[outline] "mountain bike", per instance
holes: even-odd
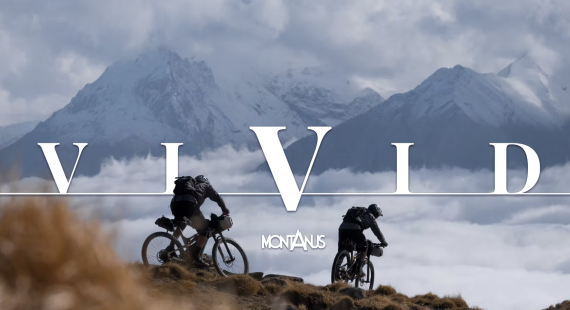
[[[373,289],[374,285],[374,276],[375,276],[373,263],[370,260],[370,256],[383,256],[383,250],[380,244],[373,243],[368,239],[368,251],[365,258],[363,270],[365,274],[363,277],[359,277],[358,263],[360,260],[361,253],[354,254],[357,245],[351,240],[346,240],[342,245],[335,257],[333,263],[331,275],[331,283],[335,283],[337,281],[344,281],[350,284],[354,282],[354,286],[356,287]]]
[[[161,265],[170,262],[185,262],[192,261],[198,235],[197,233],[188,238],[181,234],[182,244],[169,233],[187,225],[192,227],[191,221],[186,218],[182,221],[177,221],[171,220],[163,216],[155,222],[158,226],[167,230],[166,232],[156,232],[148,236],[143,244],[142,251],[142,259],[145,266],[156,265]],[[207,220],[208,226],[206,234],[209,240],[212,236],[215,241],[212,250],[212,258],[213,264],[216,270],[220,275],[225,277],[232,274],[247,274],[249,270],[249,265],[247,257],[241,246],[233,239],[224,237],[221,229],[218,224],[219,220],[217,215],[211,213],[211,219]],[[204,247],[199,255],[203,255]]]

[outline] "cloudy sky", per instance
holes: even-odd
[[[0,126],[28,120],[42,120],[66,104],[87,83],[94,81],[107,66],[118,60],[133,58],[147,50],[162,47],[173,49],[183,56],[206,60],[218,75],[227,74],[251,67],[263,70],[278,70],[291,67],[317,66],[342,72],[378,90],[385,96],[411,89],[437,69],[461,64],[481,72],[497,72],[524,53],[532,53],[548,71],[566,76],[570,45],[570,3],[564,0],[552,1],[513,0],[509,1],[482,0],[478,1],[359,1],[337,0],[293,1],[229,0],[193,1],[111,0],[89,1],[57,0],[0,1]]]
[[[171,48],[183,56],[205,60],[218,75],[229,75],[251,68],[276,72],[291,67],[317,66],[344,73],[387,96],[413,88],[437,69],[461,64],[481,72],[497,72],[524,53],[531,53],[547,71],[570,82],[570,1],[442,1],[324,1],[202,1],[102,0],[96,1],[28,0],[24,1],[0,1],[0,126],[31,120],[42,120],[66,104],[85,84],[94,81],[110,64],[159,47]],[[337,228],[348,206],[378,203],[386,213],[380,224],[389,243],[385,257],[373,259],[377,272],[376,284],[390,284],[409,296],[431,291],[441,295],[461,293],[470,304],[489,309],[541,309],[570,297],[570,197],[313,197],[305,196],[297,212],[287,213],[279,197],[227,197],[236,225],[228,234],[246,247],[252,270],[300,275],[310,282],[326,285],[336,249]],[[98,217],[117,233],[116,248],[126,261],[138,260],[145,236],[159,229],[152,224],[157,217],[169,214],[169,197],[73,197],[74,208],[85,218]],[[180,158],[181,173],[206,173],[220,192],[277,191],[270,174],[249,172],[264,160],[261,153],[223,148],[200,159]],[[70,192],[155,192],[164,190],[164,159],[151,158],[109,163],[95,178],[75,177]],[[439,192],[492,191],[493,173],[451,169],[411,171],[411,190]],[[367,192],[389,192],[395,189],[395,173],[355,174],[345,171],[331,171],[310,178],[306,192],[358,191]],[[304,235],[326,234],[327,249],[306,252],[261,250],[261,234],[294,234],[298,228]],[[568,192],[570,165],[543,170],[536,192]],[[515,171],[510,174],[510,184],[515,188],[522,186],[524,172]],[[24,179],[20,188],[37,187],[37,179]],[[204,207],[204,214],[219,211],[211,202]]]

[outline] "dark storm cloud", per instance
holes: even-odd
[[[176,1],[159,2],[147,0],[87,1],[58,0],[50,1],[31,0],[27,1],[3,1],[0,6],[0,91],[1,125],[32,119],[42,119],[65,104],[81,87],[97,78],[104,68],[118,60],[135,57],[146,50],[161,47],[171,48],[186,57],[195,56],[208,62],[218,74],[228,74],[243,67],[256,67],[265,70],[279,70],[285,67],[314,65],[332,68],[357,77],[387,94],[409,90],[440,67],[450,67],[459,63],[480,71],[497,71],[525,52],[531,52],[553,69],[565,67],[567,63],[570,7],[568,1],[420,1],[221,1]]]

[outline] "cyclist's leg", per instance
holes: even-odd
[[[174,220],[178,222],[177,229],[173,232],[173,236],[177,239],[181,236],[183,230],[185,229],[186,225],[183,221],[184,221],[184,217],[190,218],[192,214],[192,207],[194,204],[188,201],[172,201],[170,205],[171,211],[174,217]]]
[[[363,265],[364,267],[364,262],[367,256],[368,244],[367,240],[362,230],[353,230],[352,233],[352,237],[351,239],[355,242],[357,251],[360,255],[359,256],[360,259],[357,266],[356,267],[360,274],[360,276],[363,276],[364,272],[362,270]]]
[[[193,228],[197,231],[198,235],[196,246],[194,254],[194,260],[196,265],[204,266],[208,266],[208,264],[202,260],[201,254],[207,242],[208,237],[207,236],[207,222],[203,214],[199,208],[193,207],[192,215],[190,219],[192,223]]]
[[[351,239],[351,237],[350,230],[344,229],[339,229],[338,232],[338,248],[337,252],[344,250],[346,245],[347,239]]]
[[[182,231],[185,229],[186,225],[184,222],[184,217],[190,218],[192,209],[193,203],[186,201],[171,201],[170,207],[172,213],[174,217],[174,220],[178,222],[175,230],[173,233],[173,237],[178,240],[182,234]],[[175,244],[173,240],[165,249],[170,252],[175,250]],[[177,253],[172,253],[172,256],[177,256]]]

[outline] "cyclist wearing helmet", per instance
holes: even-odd
[[[226,206],[224,201],[220,195],[214,189],[207,178],[202,175],[200,175],[193,179],[196,180],[192,187],[195,194],[175,194],[171,201],[170,207],[176,221],[183,221],[186,216],[192,223],[192,227],[196,230],[199,235],[196,244],[196,248],[194,252],[194,265],[200,267],[209,267],[208,263],[203,261],[201,255],[203,249],[208,239],[206,235],[207,227],[207,222],[203,214],[200,209],[206,198],[216,202],[222,210],[224,215],[228,215],[230,211]],[[183,223],[172,235],[178,240],[186,226]]]
[[[367,207],[369,208],[359,207],[353,207],[347,211],[342,223],[339,228],[339,252],[347,241],[352,240],[356,245],[356,250],[362,254],[360,256],[361,260],[358,267],[361,276],[365,276],[364,272],[362,271],[363,263],[366,257],[368,246],[367,240],[364,235],[363,231],[370,228],[380,242],[382,247],[387,247],[388,245],[377,223],[376,219],[381,216],[383,216],[382,211],[376,204],[372,204]]]

